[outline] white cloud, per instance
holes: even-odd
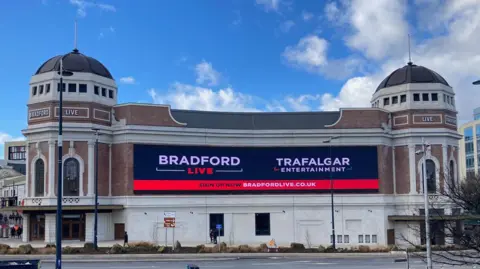
[[[280,7],[280,0],[256,0],[256,4],[259,5],[263,6],[266,12],[273,11],[278,12]]]
[[[306,69],[314,69],[323,66],[327,64],[327,57],[326,53],[328,45],[326,40],[315,35],[308,35],[300,40],[295,46],[289,46],[284,50],[283,55],[288,62],[294,65],[302,67]]]
[[[135,84],[136,81],[134,77],[130,76],[126,76],[128,77],[124,77],[120,78],[120,82],[124,84]]]
[[[116,12],[116,8],[112,5],[99,3],[95,2],[91,2],[83,0],[70,0],[71,4],[77,7],[77,15],[80,17],[85,17],[87,14],[87,9],[90,8],[97,8],[104,11],[112,12]]]
[[[398,56],[398,52],[405,52],[405,48],[407,43],[408,29],[408,24],[405,18],[407,7],[404,0],[378,0],[374,1],[352,0],[351,5],[347,12],[350,13],[350,23],[355,33],[347,38],[347,44],[352,48],[359,50],[367,57],[377,60],[381,60],[388,56]]]
[[[172,85],[169,90],[164,92],[154,89],[150,89],[148,92],[154,103],[161,104],[170,104],[173,108],[182,109],[187,109],[213,111],[258,111],[254,103],[254,97],[236,92],[230,87],[218,90],[190,85],[176,82]]]
[[[302,13],[302,17],[304,21],[308,21],[312,19],[314,15],[313,14],[313,13],[307,11],[303,11]]]
[[[220,73],[214,69],[211,63],[207,62],[205,60],[200,63],[196,65],[195,70],[197,78],[196,79],[196,83],[199,84],[207,84],[208,86],[212,86],[217,85],[220,79]]]
[[[280,25],[280,30],[285,33],[289,32],[291,29],[291,28],[295,26],[295,22],[292,21],[292,20],[288,20],[284,22]]]

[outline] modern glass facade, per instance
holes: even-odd
[[[475,158],[474,153],[474,140],[473,127],[468,127],[464,129],[464,134],[465,148],[466,166],[467,172],[471,172],[474,168],[474,162]]]
[[[459,133],[463,135],[463,139],[461,140],[459,145],[460,147],[460,165],[459,163],[461,177],[472,176],[476,174],[480,174],[480,106],[473,111],[474,120],[470,122],[466,123],[459,127]]]

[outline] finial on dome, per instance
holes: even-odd
[[[77,20],[75,20],[74,27],[74,50],[72,51],[77,52],[78,52],[77,45]]]
[[[408,35],[408,50],[409,58],[408,65],[413,65],[411,58],[411,37],[409,33]]]

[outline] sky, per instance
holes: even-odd
[[[21,130],[27,127],[27,103],[31,77],[42,63],[54,56],[71,52],[75,43],[75,21],[77,21],[77,46],[81,53],[98,59],[111,71],[119,87],[119,103],[131,102],[170,104],[173,108],[224,111],[327,111],[350,107],[369,107],[372,94],[382,79],[408,62],[409,34],[412,60],[415,64],[425,66],[441,74],[455,90],[459,123],[472,119],[473,108],[480,106],[480,86],[472,86],[472,81],[480,79],[480,0],[313,0],[305,1],[283,0],[146,0],[139,1],[121,0],[88,1],[84,0],[2,0],[0,6],[0,153],[5,141],[24,139]]]

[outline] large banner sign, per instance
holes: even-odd
[[[134,189],[135,193],[202,192],[316,192],[329,190],[357,192],[378,191],[378,169],[377,150],[376,146],[322,147],[225,147],[191,146],[143,145],[136,144],[134,148]]]

